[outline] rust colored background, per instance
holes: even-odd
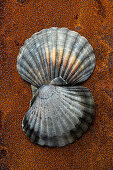
[[[65,169],[96,170],[100,169],[105,170],[111,169],[112,155],[112,127],[111,122],[112,110],[112,83],[113,51],[112,49],[113,45],[113,32],[112,34],[113,18],[112,7],[113,5],[112,0],[42,0],[1,0],[1,42],[1,68],[2,73],[1,94],[1,126],[2,132],[1,136],[0,153],[1,169],[43,169]],[[86,37],[94,49],[96,58],[96,67],[92,75],[83,85],[89,88],[95,100],[95,118],[91,127],[87,133],[83,135],[83,137],[71,144],[61,148],[54,148],[42,147],[32,144],[24,134],[21,127],[22,120],[25,113],[29,108],[29,103],[32,96],[30,85],[21,78],[16,69],[17,56],[21,47],[26,39],[30,37],[34,33],[44,28],[49,28],[53,26],[62,27],[66,27],[77,32]]]

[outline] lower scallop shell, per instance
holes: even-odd
[[[23,120],[23,128],[26,134],[31,140],[31,141],[41,145],[46,145],[50,147],[60,146],[60,147],[73,142],[76,139],[82,136],[83,133],[86,132],[92,121],[92,120],[94,113],[94,102],[90,92],[89,91],[86,87],[76,86],[58,86],[53,84],[55,83],[50,83],[52,84],[42,86],[34,96],[35,100],[33,99],[32,98],[31,106],[29,110],[26,114]]]
[[[94,69],[95,65],[95,57],[93,49],[86,39],[77,32],[71,31],[66,28],[56,28],[54,27],[49,29],[45,29],[37,33],[33,34],[33,36],[27,40],[20,50],[17,60],[17,69],[22,78],[30,83],[32,88],[33,96],[31,101],[30,108],[26,114],[23,120],[23,129],[28,137],[34,142],[43,146],[44,145],[52,147],[59,146],[63,146],[67,144],[71,143],[76,139],[82,136],[83,133],[87,130],[91,123],[94,113],[94,102],[90,92],[87,88],[79,86],[74,86],[77,84],[87,80],[92,73]]]

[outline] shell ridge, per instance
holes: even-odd
[[[74,93],[73,91],[68,94],[74,96],[76,95],[77,97],[81,96],[79,97],[84,97],[84,93],[83,92],[75,93],[77,92]],[[66,93],[65,92],[65,91],[62,90],[62,92]]]
[[[69,30],[67,29],[65,29],[65,36],[63,30],[59,29],[58,28],[57,35],[57,63],[58,69],[56,66],[57,70],[56,68],[56,75],[55,73],[56,77],[59,77],[60,76],[59,72],[60,74],[60,66],[62,65],[63,55],[65,47],[65,45],[67,34]],[[63,37],[65,39],[61,41],[61,38],[59,37]],[[60,42],[59,40],[60,38]]]
[[[35,107],[33,107],[31,108],[30,109],[27,113],[26,114],[27,119],[29,120],[28,123],[29,127],[28,132],[30,128],[31,133],[30,131],[30,136],[29,136],[33,142],[34,140],[35,142],[35,138],[36,134],[35,136],[35,130],[34,130],[37,122],[37,118],[38,112],[36,112]],[[26,132],[27,134],[27,130],[23,127]],[[31,114],[27,115],[28,112],[29,112]],[[31,111],[30,110],[32,110],[32,112]],[[33,111],[32,109],[33,108]],[[34,114],[33,112],[34,111]]]
[[[50,68],[50,53],[48,44],[47,31],[48,30],[45,30],[46,34],[45,33],[45,37],[42,38],[45,39],[45,45],[44,49],[45,47],[45,52],[46,56],[47,66],[48,78],[49,82],[51,80],[50,77],[51,77]]]
[[[53,109],[54,111],[53,107],[51,107],[52,111],[52,114],[51,112],[48,116],[49,120],[49,124],[48,128],[50,133],[49,132],[50,136],[50,137],[55,136],[56,136],[55,133],[54,120],[53,115]],[[51,101],[50,100],[50,102],[51,102]],[[50,110],[49,111],[50,113]],[[46,112],[46,114],[47,114],[47,113]],[[47,118],[47,120],[48,120],[48,119]],[[52,127],[54,128],[51,128]]]
[[[87,108],[87,111],[89,114],[91,112],[93,108],[92,107],[88,107],[88,109],[87,106],[90,106],[88,104],[86,105],[85,104],[74,100],[74,101],[76,104],[76,108],[74,108],[76,111],[76,114],[80,116],[81,118],[83,115],[83,110],[86,110],[86,108]],[[66,103],[68,100],[69,104],[67,105],[71,104],[71,99],[69,98],[65,99],[65,97],[63,98],[65,101]],[[74,102],[73,105],[71,106],[74,106]],[[86,96],[85,95],[85,97],[86,97]],[[87,99],[88,101],[88,98]],[[89,100],[90,102],[90,99]],[[80,110],[81,110],[81,111],[80,112]],[[72,109],[73,109],[73,108],[72,108]]]
[[[38,98],[40,101],[42,106],[41,106],[43,109],[43,111],[45,107],[45,109],[44,113],[46,110],[45,116],[46,114],[46,117],[47,121],[46,119],[47,126],[48,134],[50,137],[53,132],[53,128],[51,128],[53,123],[52,113],[51,112],[51,108],[52,110],[54,109],[49,107],[50,105],[51,104],[47,102],[50,102],[50,99],[49,101],[47,97],[47,99],[43,96],[42,99]],[[44,103],[45,100],[46,103]],[[44,94],[40,94],[42,95]],[[43,89],[42,88],[42,90],[43,90]],[[48,107],[48,108],[47,109],[47,107]],[[42,113],[43,115],[43,112]]]
[[[70,32],[69,28],[66,33],[66,35],[64,44],[63,48],[65,49],[63,49],[62,58],[60,65],[59,74],[58,75],[62,77],[62,72],[64,59],[64,55],[66,50],[65,51],[66,48],[66,44],[69,31]]]
[[[23,128],[27,136],[30,137],[32,133],[31,125],[28,123],[32,121],[32,115],[30,115],[30,121],[29,119],[24,127],[23,125]]]
[[[54,134],[54,130],[53,129],[55,129],[54,127],[52,128],[53,125],[53,118],[52,118],[52,115],[53,113],[49,115],[47,115],[47,113],[46,114],[47,119],[46,119],[47,128],[49,133],[48,133],[49,135],[47,136],[49,141],[52,137],[53,134]],[[50,128],[50,124],[48,124],[48,118],[49,118],[49,120],[51,121],[51,128]],[[49,116],[49,117],[48,116]]]
[[[40,114],[40,110],[39,109],[36,115],[36,120],[34,128],[34,131],[37,137],[37,133],[39,133],[40,123],[40,116],[41,118]]]
[[[54,109],[58,112],[54,112],[58,114],[57,115],[55,114],[56,118],[58,117],[58,119],[57,123],[59,122],[59,124],[57,124],[60,130],[61,130],[61,135],[64,134],[65,134],[64,129],[64,125],[62,123],[63,121],[61,119],[61,113],[58,113],[60,112],[56,110],[58,110],[58,107],[56,107],[57,102],[58,98],[55,98],[54,104],[52,103],[53,108],[56,108]],[[59,102],[59,104],[60,104],[60,103]],[[57,119],[56,119],[56,120],[57,120]]]
[[[53,76],[52,72],[53,74],[52,63],[53,65],[52,60],[52,55],[51,57],[52,49],[52,44],[53,46],[52,41],[52,36],[51,38],[52,34],[51,36],[52,33],[52,29],[49,30],[48,28],[46,31],[46,54],[48,59],[47,64],[48,62],[48,66],[49,78],[50,82],[52,78],[53,80]]]
[[[29,110],[29,117],[26,119],[29,119],[28,122],[29,125],[31,130],[33,129],[34,119],[34,117],[36,113],[32,111],[35,111],[34,107],[33,110],[31,107]],[[32,121],[33,121],[33,122],[32,123]]]
[[[75,79],[75,80],[72,81],[76,81],[76,83],[79,83],[82,82],[84,80],[84,81],[87,80],[87,77],[89,78],[91,76],[92,73],[94,71],[92,70],[92,66],[89,66],[90,67],[83,71],[83,72],[79,75],[78,78]],[[81,74],[84,74],[84,75],[82,75],[82,77],[81,77]],[[93,66],[95,66],[95,64]],[[79,79],[78,79],[79,78]]]
[[[55,69],[55,77],[58,77],[58,69],[57,71],[58,67],[57,69],[58,63],[58,49],[57,51],[58,47],[57,41],[58,37],[58,30],[57,28],[56,35],[56,56]]]
[[[62,61],[60,66],[59,75],[63,77],[64,73],[64,69],[66,64],[67,64],[68,60],[69,59],[71,50],[69,50],[69,44],[73,43],[70,41],[70,33],[71,35],[72,31],[68,30],[66,34],[65,42],[64,46],[63,55]],[[75,42],[75,39],[74,40]],[[72,48],[72,47],[71,46],[71,48]]]
[[[75,65],[77,57],[76,57],[75,53],[76,52],[74,52],[78,43],[79,39],[80,38],[81,38],[80,34],[78,32],[78,34],[73,45],[73,48],[72,48],[70,56],[73,55],[71,56],[75,56],[76,58],[75,59],[72,66],[71,67],[69,70],[69,74],[68,72],[69,75],[71,73],[71,70],[70,69],[74,67],[73,66]],[[67,72],[66,74],[66,72],[64,73],[65,77],[65,78],[67,82],[67,77],[68,75],[66,77]],[[66,69],[67,71],[68,67],[68,65]],[[72,52],[72,50],[73,50],[73,51]]]
[[[43,108],[43,112],[41,114],[41,120],[40,131],[39,136],[42,140],[46,138],[47,136],[47,127],[46,116],[44,106]]]
[[[61,145],[62,146],[62,145],[65,145],[65,142],[63,138],[64,130],[61,119],[58,119],[57,122],[55,121],[55,123],[56,125],[55,126],[56,126],[56,131],[58,130],[58,132],[56,132],[56,135],[57,137],[56,138],[57,138],[57,141],[58,142],[57,145]],[[55,110],[57,110],[55,105],[53,105],[53,103],[52,104],[55,109]],[[54,116],[57,118],[57,115]],[[59,113],[57,112],[57,113]],[[59,130],[58,129],[59,129]]]
[[[52,68],[53,74],[53,78],[55,78],[55,71],[56,63],[56,59],[57,45],[57,35],[58,27],[57,29],[53,28],[55,29],[52,28],[52,54],[51,52],[52,60]]]
[[[50,78],[50,82],[54,77],[54,73],[53,64],[52,52],[54,44],[55,46],[56,36],[56,29],[51,29],[49,30],[50,29],[46,30],[46,34],[47,46],[49,47],[47,47],[49,51],[49,66],[48,64],[49,73],[50,77],[49,75]],[[53,32],[55,34],[53,39]]]
[[[70,129],[73,128],[69,125],[73,123],[69,121],[69,117],[66,116],[68,115],[64,113],[60,106],[60,105],[57,104],[57,102],[56,103],[57,107],[60,111],[59,114],[60,112],[59,116],[61,120],[62,117],[63,119],[62,118],[63,128],[67,131],[63,134],[68,138],[68,134],[69,136],[70,134]],[[67,134],[67,135],[65,134],[66,132]],[[68,123],[68,127],[67,125]],[[60,99],[60,96],[59,97]],[[66,125],[66,123],[67,123],[67,124]]]
[[[24,80],[25,80],[32,83],[32,81],[34,81],[35,86],[37,84],[36,81],[33,80],[32,78],[30,78],[30,76],[27,76],[25,69],[23,66],[21,62],[21,59],[22,59],[22,54],[19,60],[19,58],[17,58],[17,69],[20,75],[20,73]],[[28,73],[30,75],[29,72]],[[25,77],[24,74],[25,74]],[[20,54],[19,55],[20,56]],[[20,68],[22,68],[20,69]],[[20,66],[21,66],[21,67]],[[27,78],[26,78],[27,77]],[[31,80],[32,80],[32,81]]]
[[[86,100],[85,102],[85,98],[87,98],[87,101],[89,98],[89,101],[91,97],[86,95],[84,98],[77,97],[67,94],[64,93],[64,97],[69,98],[71,100],[73,100],[73,102],[77,102],[83,104],[84,105],[92,108],[93,104],[93,102],[91,106],[91,103],[90,101],[90,106]],[[78,94],[78,96],[79,96],[79,95]]]
[[[73,100],[73,105],[75,101],[77,107],[80,106],[82,110],[83,108],[83,111],[85,107],[86,108],[88,104],[89,106],[87,111],[90,112],[88,113],[92,112],[92,108],[93,110],[92,106],[94,106],[94,102],[91,94],[89,91],[84,92],[86,91],[83,91],[84,97],[83,101],[84,100],[87,98],[87,105],[86,103],[77,101],[70,95],[70,98],[67,98],[68,97],[67,92],[65,95],[65,91],[63,94],[63,98],[65,101],[69,101],[69,99],[71,104],[71,97]],[[81,106],[80,104],[81,102]],[[78,94],[78,96],[79,96],[79,95]],[[66,99],[65,97],[66,96]]]
[[[49,29],[51,30],[51,35],[49,37],[49,41],[52,42],[48,44],[50,44],[49,48],[50,50],[50,61],[51,75],[51,80],[54,79],[54,60],[52,55],[54,54],[52,52],[54,47],[53,46],[53,41],[52,43],[53,40],[52,41],[53,30]],[[54,36],[55,36],[55,35],[54,34]],[[55,39],[55,41],[56,41],[56,40]]]
[[[36,53],[36,60],[35,61],[36,61],[36,64],[37,64],[38,68],[40,68],[41,69],[41,73],[40,74],[42,75],[42,80],[43,80],[43,83],[46,82],[45,72],[44,72],[44,64],[43,64],[43,61],[41,56],[42,56],[41,45],[40,46],[37,46],[36,40],[38,40],[38,44],[40,41],[38,36],[34,38],[35,44],[36,45],[36,51],[35,52]],[[34,55],[34,59],[35,59],[35,55]],[[38,59],[38,62],[37,62],[37,59]],[[38,55],[37,54],[38,54]],[[41,73],[42,73],[42,74]]]
[[[68,30],[68,32],[67,32],[66,42],[65,41],[64,52],[63,55],[64,55],[64,58],[61,66],[61,69],[60,69],[60,76],[62,76],[64,79],[65,71],[63,71],[64,70],[64,65],[65,65],[64,61],[68,55],[68,61],[67,62],[67,64],[71,55],[73,49],[78,37],[80,36],[79,33],[76,35],[76,37],[74,37],[75,38],[72,45],[71,50],[69,50],[69,47],[68,47],[68,52],[69,54],[66,56],[66,51],[67,51],[66,45],[68,44],[69,41],[70,41],[70,38],[69,37],[71,33],[73,32]],[[69,43],[71,44],[72,42]],[[77,32],[76,32],[77,33]],[[75,36],[75,35],[74,35]],[[70,52],[69,52],[70,51]]]
[[[32,84],[30,77],[27,77],[29,76],[22,73],[24,72],[19,71],[19,74],[21,74],[21,77],[28,82],[31,82]],[[34,84],[35,85],[36,85],[35,81]]]
[[[30,73],[26,73],[24,72],[23,74],[23,72],[25,69],[22,65],[21,69],[22,70],[18,72],[21,73],[22,78],[27,81],[31,83],[32,84],[37,87],[37,82],[33,79],[30,77]],[[26,69],[27,71],[27,68]]]
[[[26,114],[23,118],[22,123],[22,128],[24,132],[25,130],[24,129],[26,125],[28,125],[27,121],[28,123],[28,121],[26,117]]]
[[[28,120],[28,124],[31,118],[33,113],[32,113],[30,109],[29,109],[27,113],[26,113],[24,117],[26,117],[24,118]]]
[[[41,32],[41,34],[37,36],[37,38],[40,43],[39,49],[40,55],[39,53],[40,57],[41,63],[43,70],[43,74],[45,81],[46,84],[48,82],[46,78],[48,77],[47,74],[48,73],[47,69],[46,58],[43,52],[44,52],[43,49],[44,42],[43,41],[43,35],[47,36],[45,35],[47,34],[43,32],[45,31]]]
[[[37,143],[40,143],[40,134],[41,134],[41,121],[42,121],[42,115],[41,115],[41,104],[39,99],[39,112],[37,114],[37,120],[34,129],[36,131],[36,135],[38,138],[37,138]],[[39,113],[39,114],[38,114]],[[37,130],[37,131],[36,130]]]
[[[76,59],[72,67],[72,71],[71,69],[67,77],[66,78],[67,81],[72,77],[75,72],[76,74],[76,71],[78,68],[81,62],[78,58],[79,56],[82,52],[81,50],[83,49],[84,45],[88,43],[88,41],[86,41],[86,39],[82,36],[79,35],[76,42],[74,46],[75,47],[73,51],[73,55],[76,56]]]
[[[36,119],[36,115],[35,114],[37,113],[33,114],[29,123],[30,128],[32,131],[35,125]]]
[[[40,57],[40,54],[39,54],[38,49],[39,49],[39,46],[37,47],[37,44],[35,40],[35,37],[33,37],[33,40],[34,40],[34,44],[36,48],[36,50],[34,51],[34,55],[30,51],[30,54],[32,54],[32,58],[34,62],[36,63],[37,66],[37,68],[40,68],[41,69],[41,73],[40,73],[40,71],[39,71],[39,76],[42,73],[43,79],[41,78],[41,76],[40,76],[41,81],[43,84],[44,80],[43,79],[44,79],[44,72],[43,71],[42,65],[40,64],[41,63],[41,59],[40,59],[41,57]],[[26,44],[26,47],[28,50],[29,51],[29,46],[28,46],[29,44],[28,45]],[[38,62],[37,62],[38,59]],[[39,63],[38,63],[39,62]],[[36,68],[35,69],[36,69]]]
[[[32,65],[31,63],[28,59],[27,62],[24,57],[23,59],[24,63],[23,66],[21,62],[20,65],[25,71],[25,68],[24,68],[26,65],[26,68],[32,75],[37,83],[38,86],[41,85],[41,82],[39,78],[38,80],[36,76],[38,76],[38,74],[33,67],[33,63]],[[29,66],[33,68],[29,70],[29,68]],[[33,70],[32,71],[32,69],[33,69]],[[34,73],[36,74],[33,74]]]
[[[68,122],[68,126],[70,124],[73,124],[74,127],[74,125],[70,120],[70,115],[69,115],[65,112],[64,112],[63,108],[62,110],[63,107],[62,106],[63,106],[61,102],[61,106],[59,105],[57,104],[58,107],[61,112],[63,117],[65,118],[65,122]],[[59,95],[59,100],[60,100],[60,96]],[[57,93],[59,94],[59,92]],[[70,128],[71,128],[72,127],[70,127]],[[61,107],[62,107],[62,108],[61,108]],[[68,128],[69,128],[69,127],[68,127]]]
[[[42,52],[42,53],[44,57],[45,71],[45,76],[47,79],[48,82],[49,80],[49,76],[48,67],[48,63],[47,65],[48,61],[47,63],[46,52],[45,48],[46,49],[47,40],[46,36],[47,38],[47,33],[45,29],[43,35],[42,33],[42,37],[43,43],[41,48]]]
[[[73,83],[73,79],[75,83],[75,80],[77,76],[79,76],[79,74],[85,69],[87,68],[88,63],[87,62],[89,62],[89,65],[91,65],[91,61],[89,60],[89,57],[93,51],[94,51],[91,49],[91,51],[88,52],[88,53],[85,51],[85,54],[83,55],[83,53],[84,51],[81,51],[81,53],[78,54],[78,58],[77,58],[77,61],[79,59],[79,62],[81,60],[81,67],[78,67],[73,75],[70,77],[69,83]],[[86,62],[87,63],[87,65],[85,66],[85,60],[88,61]],[[93,65],[92,65],[92,69],[93,69]],[[88,42],[86,44],[88,44]],[[79,56],[80,56],[80,59]],[[82,56],[82,59],[81,56]],[[88,54],[86,55],[86,54]],[[91,73],[90,73],[91,74]]]
[[[68,115],[69,115],[71,120],[73,123],[74,126],[76,121],[76,123],[79,122],[79,120],[77,116],[78,115],[72,114],[71,116],[72,111],[73,112],[72,108],[68,103],[68,102],[63,99],[63,94],[61,98],[61,103],[64,109],[68,111]],[[69,105],[68,106],[67,108],[65,104]]]
[[[89,89],[85,87],[79,86],[66,86],[65,90],[64,88],[62,88],[62,92],[64,92],[65,94],[65,92],[71,95],[76,96],[74,95],[78,96],[81,95],[79,96],[84,96],[84,92],[89,92]],[[89,93],[86,94],[89,95]]]
[[[73,92],[69,92],[68,91],[69,95],[75,96],[75,94],[78,98],[79,96],[82,97],[84,96],[83,92],[78,91],[79,93],[72,91]],[[65,91],[61,90],[63,91],[61,92],[65,94]]]
[[[69,133],[68,134],[69,134],[69,136],[71,136],[72,140],[70,139],[71,141],[70,142],[72,143],[74,139],[76,138],[74,137],[76,135],[76,130],[79,123],[79,122],[78,123],[75,123],[73,122],[73,118],[71,118],[71,120],[70,120],[70,115],[65,112],[65,113],[63,113],[66,116],[65,118],[68,116],[68,119],[65,120],[70,121],[68,122],[68,129],[69,129]],[[74,131],[74,136],[71,135],[71,132],[72,130]],[[64,103],[62,103],[62,105],[64,109]],[[68,137],[68,140],[69,140],[69,137]],[[62,110],[64,112],[64,110]],[[71,122],[69,123],[69,122]],[[73,137],[74,137],[74,138]]]
[[[62,99],[63,103],[67,106],[66,108],[71,111],[69,112],[74,114],[72,114],[72,118],[75,118],[76,121],[79,121],[77,120],[83,116],[82,110],[78,110],[81,108],[77,107],[77,101],[76,103],[76,107],[73,106],[75,105],[69,105],[71,104],[71,100],[67,99],[66,100],[63,96]]]
[[[68,125],[67,127],[69,132],[72,127],[75,128],[75,126],[72,121],[71,122],[69,118],[71,117],[66,113],[65,114],[64,110],[62,110],[61,106],[63,105],[57,107],[60,109],[60,110],[65,121],[66,123],[67,121]]]
[[[55,110],[53,115],[55,124],[53,123],[55,127],[55,129],[54,127],[55,131],[54,135],[57,136],[61,136],[62,132],[61,133],[62,127],[61,122],[59,120],[61,119],[58,119],[56,113],[55,115]],[[52,104],[54,103],[51,101],[52,107],[53,109],[54,107],[53,111],[55,109],[56,111],[56,106]],[[58,133],[57,131],[58,129]],[[56,122],[56,120],[57,120],[57,121]],[[57,138],[57,140],[58,140],[58,139]]]
[[[53,46],[52,41],[52,37],[51,33],[52,35],[52,30],[50,29],[51,30],[46,30],[47,41],[49,53],[49,58],[50,64],[49,62],[50,72],[50,80],[54,79],[53,78],[53,69],[52,65],[53,67],[52,58],[52,44]]]

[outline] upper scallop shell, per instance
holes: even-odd
[[[20,50],[17,60],[17,69],[22,78],[30,83],[34,86],[36,87],[40,87],[42,85],[50,83],[54,78],[58,77],[62,77],[68,84],[73,85],[85,81],[90,76],[93,71],[95,64],[95,56],[93,50],[93,49],[85,37],[82,36],[78,33],[74,31],[71,31],[66,28],[59,28],[53,27],[49,29],[43,29],[43,30],[32,35],[32,37],[26,40],[24,45]]]

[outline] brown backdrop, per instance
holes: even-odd
[[[0,145],[1,158],[1,169],[74,169],[86,170],[111,169],[111,160],[112,156],[111,154],[112,132],[111,120],[112,96],[112,86],[111,82],[112,72],[112,55],[113,39],[112,28],[113,20],[112,5],[112,0],[38,0],[1,0],[1,42],[1,52],[2,50],[1,61],[2,80],[1,87],[1,125],[2,133],[1,137],[2,141]],[[86,37],[94,49],[96,57],[96,67],[92,75],[83,85],[89,88],[95,100],[95,118],[91,127],[87,133],[80,139],[71,144],[61,148],[54,148],[42,147],[32,144],[27,138],[22,130],[21,125],[22,120],[25,113],[28,109],[30,100],[32,96],[31,91],[30,84],[21,79],[17,71],[16,66],[17,56],[21,47],[26,39],[30,37],[34,33],[44,28],[49,28],[53,26],[66,27],[77,32]]]

